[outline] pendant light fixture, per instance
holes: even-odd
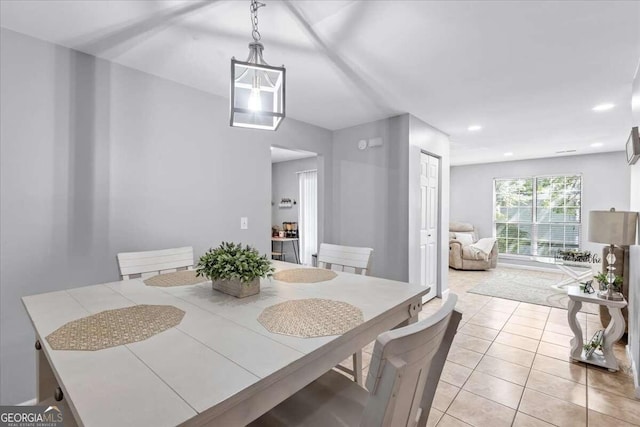
[[[231,63],[230,126],[270,130],[276,130],[285,116],[285,68],[270,66],[263,58],[264,45],[260,42],[261,36],[258,30],[258,9],[266,5],[255,0],[251,0],[250,8],[253,42],[249,43],[249,55],[246,61],[238,61],[233,56]]]

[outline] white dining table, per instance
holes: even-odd
[[[330,281],[314,283],[286,283],[271,279],[262,279],[260,294],[240,299],[212,290],[211,281],[189,286],[163,287],[146,286],[141,279],[126,280],[24,297],[23,302],[35,329],[37,370],[37,396],[40,401],[51,398],[59,386],[63,398],[59,403],[71,413],[76,425],[97,426],[158,426],[191,425],[242,426],[254,420],[375,339],[381,332],[416,321],[428,288],[401,282],[340,272]],[[95,351],[74,351],[52,350],[45,337],[66,323],[104,310],[127,307],[139,304],[163,304],[174,306],[186,312],[180,324],[143,341]],[[264,308],[284,301],[305,298],[323,298],[347,302],[363,310],[364,322],[342,335],[310,338],[293,337],[269,332],[257,319]],[[281,262],[273,262],[277,270],[301,267]]]

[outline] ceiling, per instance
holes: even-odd
[[[276,147],[272,145],[271,150],[271,162],[275,163],[317,156],[316,153],[300,150],[294,150]]]
[[[575,150],[571,155],[622,150],[631,125],[631,85],[640,55],[640,2],[590,1],[509,1],[271,1],[259,11],[259,24],[267,62],[287,67],[287,115],[293,118],[334,130],[408,111],[451,136],[452,165],[555,156],[557,151]],[[91,54],[221,96],[228,96],[229,61],[232,56],[245,59],[250,38],[249,1],[42,1],[0,1],[1,26]],[[593,112],[593,106],[604,103],[616,104],[610,111]],[[483,126],[480,131],[468,131],[473,124]]]

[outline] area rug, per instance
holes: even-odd
[[[495,270],[489,277],[485,278],[468,292],[534,304],[566,309],[569,301],[566,291],[550,287],[563,279],[561,275],[553,275],[527,270],[505,268]],[[581,311],[596,314],[598,313],[597,306],[591,307],[591,304],[584,304]]]

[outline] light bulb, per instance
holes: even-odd
[[[248,103],[248,108],[253,111],[261,111],[262,109],[261,101],[260,84],[260,77],[255,73],[253,77],[252,87],[249,98]]]
[[[258,88],[252,88],[251,91],[248,102],[248,108],[253,111],[261,111],[261,100],[260,89]]]

